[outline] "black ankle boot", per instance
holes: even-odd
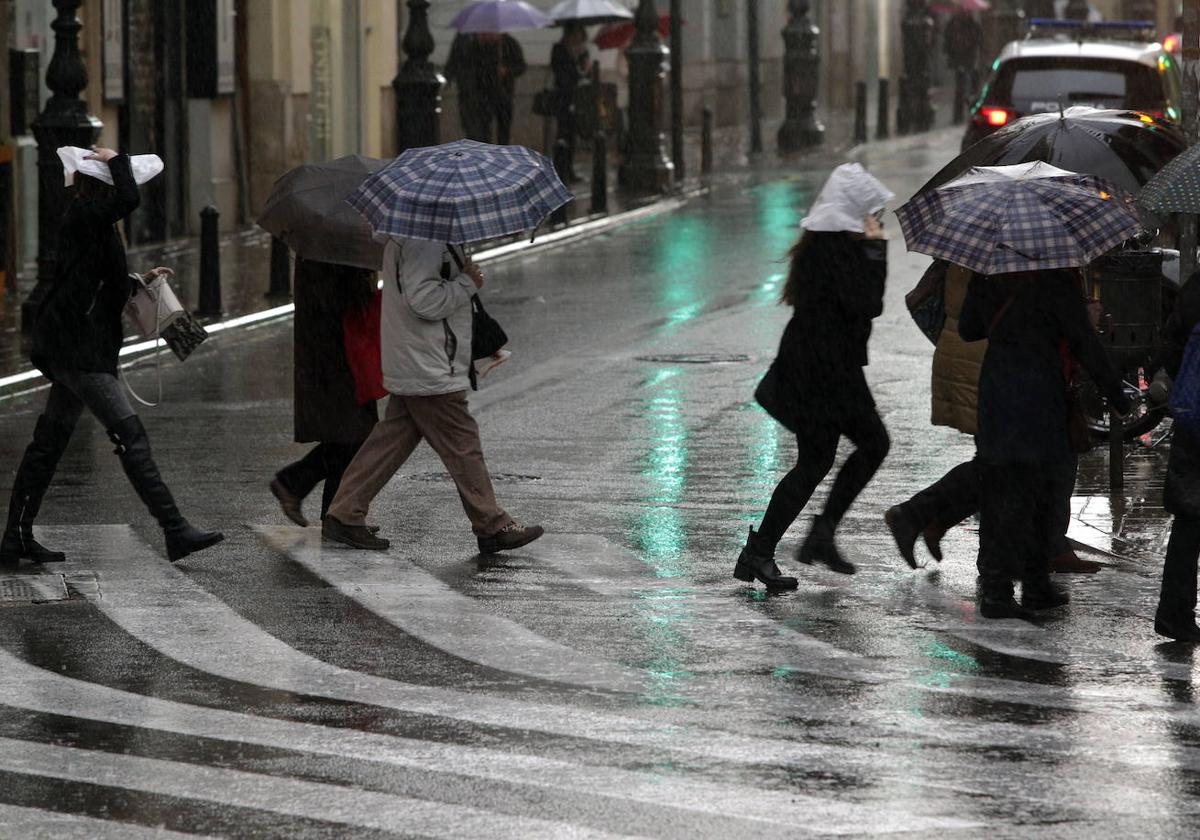
[[[1035,611],[1052,609],[1066,605],[1070,602],[1070,597],[1066,589],[1051,582],[1048,576],[1039,576],[1034,578],[1024,580],[1022,586],[1021,605],[1026,609]]]
[[[179,513],[172,496],[162,479],[152,456],[148,439],[140,419],[136,415],[119,422],[107,431],[116,447],[114,451],[120,458],[122,466],[130,482],[147,508],[159,523],[165,536],[168,559],[173,562],[223,541],[223,534],[214,531],[206,532],[195,528]]]
[[[73,425],[64,425],[43,415],[39,417],[35,427],[33,439],[25,452],[15,477],[5,530],[0,541],[0,567],[17,568],[21,559],[28,559],[36,563],[61,562],[66,559],[63,553],[47,549],[34,539],[32,526],[61,457],[71,437]]]
[[[1155,633],[1161,636],[1178,641],[1193,643],[1200,642],[1200,629],[1197,625],[1193,614],[1189,612],[1181,615],[1172,615],[1161,611],[1156,612],[1154,627]]]
[[[749,582],[758,579],[770,589],[794,589],[798,587],[798,579],[783,575],[772,557],[756,547],[757,534],[751,527],[748,539],[738,558],[733,574],[738,580]]]
[[[979,616],[990,619],[1017,619],[1034,622],[1035,618],[1033,612],[1021,606],[1015,599],[1012,581],[1005,576],[985,572],[981,574],[978,591]]]
[[[810,565],[818,562],[824,564],[836,573],[851,575],[856,573],[856,567],[841,556],[835,544],[833,527],[819,517],[815,521],[809,535],[798,551],[796,558],[799,562]]]

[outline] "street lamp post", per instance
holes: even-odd
[[[759,17],[758,0],[747,0],[747,18],[748,40],[747,44],[749,87],[749,106],[751,146],[751,152],[755,154],[763,153],[761,94],[760,49]]]
[[[684,129],[683,63],[682,14],[682,0],[670,0],[670,65],[671,69],[670,82],[672,123],[671,128],[671,157],[675,167],[675,178],[682,183],[686,170]]]
[[[429,59],[435,45],[428,21],[429,0],[408,0],[409,22],[402,44],[406,58],[392,84],[396,101],[396,124],[397,154],[407,149],[435,145],[439,143],[439,134],[441,91],[445,80]]]
[[[38,308],[56,279],[58,255],[58,230],[67,199],[62,163],[56,151],[61,146],[91,147],[97,140],[102,124],[87,112],[86,103],[78,97],[88,84],[88,75],[79,51],[78,36],[82,25],[75,14],[82,0],[52,0],[58,15],[51,25],[55,35],[55,48],[46,72],[46,83],[51,93],[44,109],[33,122],[31,128],[37,143],[38,191],[38,237],[37,280],[34,288],[21,307],[23,330],[30,330]]]
[[[782,33],[785,46],[784,67],[784,92],[786,103],[786,119],[778,131],[777,143],[780,153],[789,153],[822,144],[825,130],[817,118],[815,101],[818,89],[820,60],[818,48],[819,31],[809,18],[811,3],[807,0],[789,0],[789,21]]]
[[[675,167],[666,156],[663,111],[664,87],[664,69],[669,53],[657,33],[658,15],[654,0],[641,0],[635,16],[636,35],[626,54],[629,70],[629,120],[627,149],[619,173],[620,182],[638,193],[664,193],[671,185]]]
[[[934,23],[928,9],[927,0],[907,0],[905,16],[902,25],[902,40],[905,75],[901,80],[900,100],[897,118],[898,132],[902,134],[926,131],[933,127],[935,111],[930,99],[930,58],[934,45]]]

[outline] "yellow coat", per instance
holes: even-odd
[[[951,427],[973,436],[977,430],[977,402],[978,384],[984,355],[987,348],[987,341],[967,343],[960,338],[958,330],[959,318],[972,272],[957,266],[951,266],[945,276],[945,323],[936,346],[932,368],[932,424]]]

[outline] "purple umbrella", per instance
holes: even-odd
[[[450,23],[449,27],[463,33],[500,33],[552,26],[554,22],[552,18],[522,0],[479,0],[461,11]]]

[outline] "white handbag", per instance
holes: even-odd
[[[167,280],[165,274],[157,274],[147,284],[137,273],[129,276],[137,280],[137,290],[126,305],[125,312],[137,326],[140,337],[145,338],[160,337],[163,331],[184,314],[184,309]]]

